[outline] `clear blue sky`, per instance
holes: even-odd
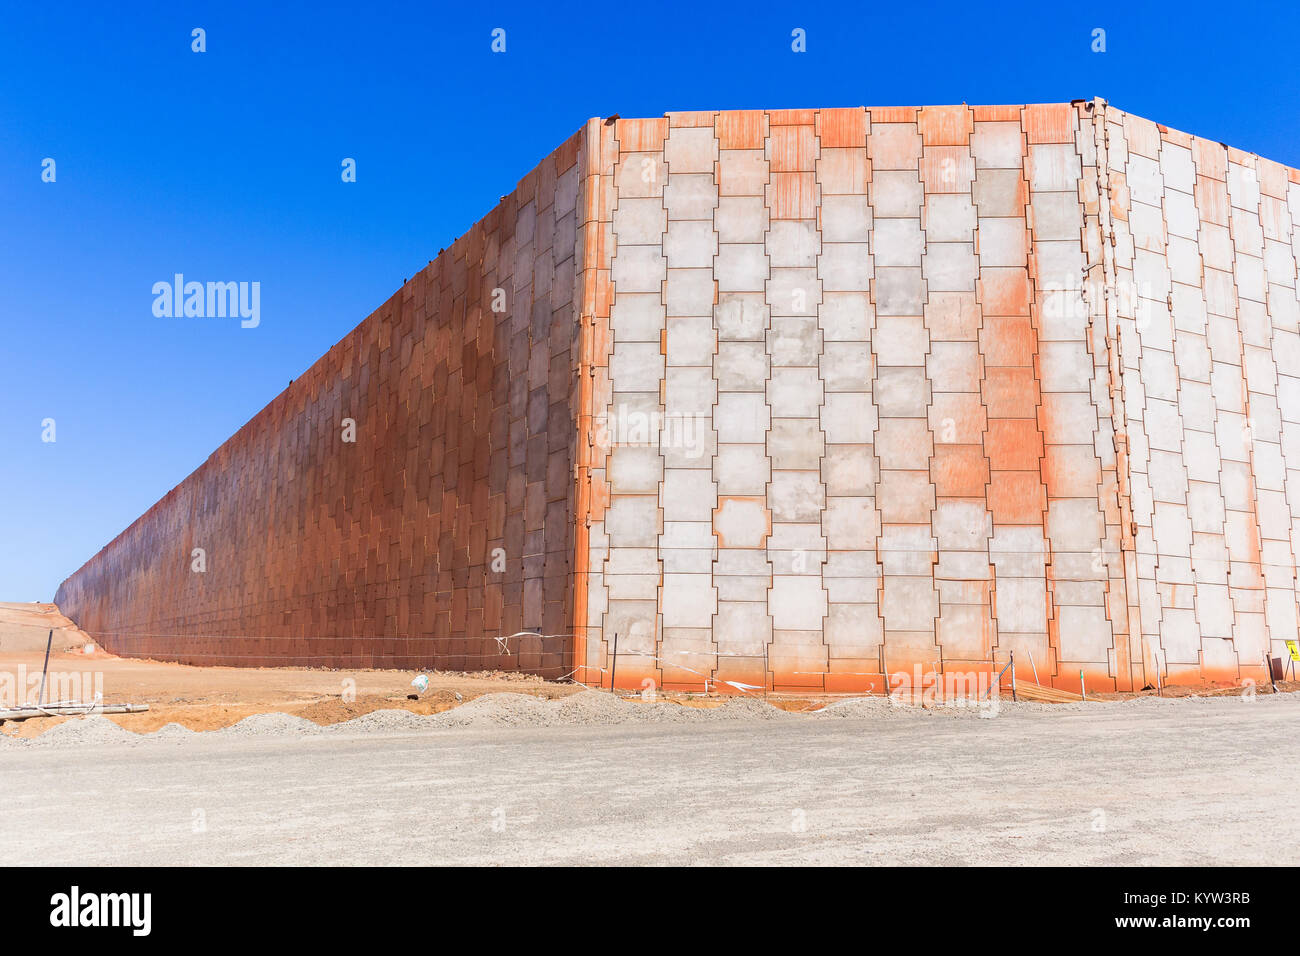
[[[50,600],[60,582],[195,468],[205,457],[515,185],[517,180],[591,115],[655,116],[669,110],[918,104],[1049,102],[1102,95],[1118,108],[1300,166],[1300,73],[1294,68],[1300,21],[1295,5],[1182,3],[1146,13],[1123,4],[854,3],[735,5],[745,12],[716,12],[706,3],[388,5],[374,2],[274,8],[268,3],[9,4],[0,33],[0,600]],[[155,318],[151,286],[178,272],[196,279],[260,281],[261,326],[247,331],[236,320]],[[358,182],[341,183],[342,158],[358,160]],[[806,29],[808,52],[791,53],[790,32]],[[504,27],[508,52],[492,54],[490,32]],[[190,51],[194,27],[206,29],[207,53]],[[1107,53],[1091,52],[1091,31],[1106,29]],[[40,441],[44,418],[56,419],[57,442]],[[56,160],[57,182],[40,181],[44,158]]]

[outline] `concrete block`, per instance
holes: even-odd
[[[869,394],[836,392],[827,396],[820,417],[820,427],[826,443],[859,445],[871,443],[877,424],[876,409]]]
[[[764,495],[770,476],[770,460],[767,456],[765,444],[720,444],[714,463],[714,474],[718,483],[719,495]]]

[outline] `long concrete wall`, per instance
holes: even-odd
[[[1093,101],[1068,104],[672,113],[662,118],[591,120],[486,217],[59,590],[60,607],[111,650],[205,663],[522,668],[624,686],[885,690],[897,673],[985,673],[1014,652],[1022,672],[1070,690],[1125,690],[1164,681],[1257,679],[1296,631],[1297,476],[1300,465],[1300,172],[1167,129]],[[357,444],[339,443],[342,418],[356,419]],[[191,571],[192,548],[206,548],[207,571]]]
[[[63,584],[55,601],[81,627],[112,652],[200,664],[350,666],[529,669],[557,676],[568,670],[568,640],[516,639],[503,647],[495,638],[525,630],[562,636],[572,618],[576,417],[573,351],[578,337],[574,292],[583,285],[575,260],[582,136],[576,134],[519,183],[518,188],[277,397],[185,480]],[[355,442],[345,441],[345,418],[355,422]],[[204,549],[205,571],[195,570],[195,548]]]

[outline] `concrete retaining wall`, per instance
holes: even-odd
[[[209,663],[323,663],[382,666],[517,667],[608,683],[618,634],[618,683],[884,690],[892,673],[986,672],[1014,650],[1021,669],[1065,689],[1124,690],[1163,680],[1258,680],[1265,655],[1295,636],[1300,449],[1300,172],[1138,119],[1097,101],[1068,104],[676,113],[655,119],[591,120],[506,200],[60,589],[60,607],[109,649]],[[339,421],[356,418],[358,444],[339,443]],[[208,572],[190,571],[191,548],[208,546]],[[492,289],[509,290],[506,312],[491,312]]]

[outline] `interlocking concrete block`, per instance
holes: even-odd
[[[876,490],[877,505],[886,521],[905,523],[928,523],[935,506],[934,486],[927,471],[917,470],[913,471],[887,470],[882,468]]]
[[[664,360],[657,343],[621,342],[615,344],[610,360],[611,377],[616,380],[621,388],[639,391],[657,391],[665,373]]]
[[[747,196],[723,196],[718,199],[714,216],[714,226],[721,243],[764,244],[770,220],[769,211],[761,195]]]
[[[884,636],[883,623],[877,605],[873,603],[847,603],[833,602],[829,605],[824,627],[825,641],[832,649],[833,655],[837,652],[842,656],[871,656],[876,654]]]
[[[612,491],[616,494],[657,494],[663,474],[663,460],[658,448],[646,447],[620,446],[611,452],[607,468],[608,479]]]
[[[719,601],[717,616],[713,622],[713,634],[720,647],[731,653],[763,655],[764,645],[770,642],[772,633],[772,619],[768,612],[765,594],[763,601]]]
[[[773,418],[767,434],[768,453],[774,469],[818,470],[825,447],[825,436],[815,423],[805,419],[785,419]]]
[[[667,264],[659,246],[645,245],[629,245],[621,248],[611,271],[611,277],[617,287],[623,292],[658,292],[666,277]]]
[[[880,418],[904,417],[909,418],[926,417],[933,402],[939,401],[934,395],[932,382],[926,377],[923,360],[919,354],[916,367],[877,367],[874,386],[872,393]],[[914,330],[912,326],[899,331],[897,338],[904,342]]]
[[[824,295],[819,311],[818,318],[826,343],[843,341],[864,342],[869,340],[871,325],[874,315],[868,294],[864,292],[850,292],[828,291]]]
[[[719,393],[714,411],[714,425],[720,443],[764,443],[770,422],[770,414],[762,393]]]
[[[770,324],[770,308],[761,295],[720,292],[714,310],[714,317],[720,341],[762,341]]]
[[[672,174],[688,173],[711,174],[718,159],[718,145],[711,128],[694,128],[674,127],[670,131],[664,147],[664,155]]]
[[[865,195],[860,194],[851,196],[824,195],[820,212],[822,238],[825,243],[866,243],[870,240],[872,225],[872,212]]]
[[[714,462],[714,475],[718,483],[718,495],[764,495],[770,478],[770,462],[764,444],[720,444]]]
[[[985,661],[991,658],[996,634],[996,624],[987,605],[953,605],[945,604],[936,623],[936,639],[946,659],[953,660]]]
[[[934,449],[928,424],[925,419],[903,418],[881,419],[875,434],[876,452],[882,469],[927,470]]]
[[[613,634],[618,634],[620,659],[622,654],[654,654],[657,648],[660,625],[656,601],[611,601],[602,625],[602,631],[612,639]]]
[[[615,296],[611,309],[609,321],[611,331],[619,342],[658,342],[666,323],[666,313],[659,294],[639,294],[623,293]]]
[[[718,254],[718,241],[711,222],[696,220],[675,220],[667,225],[666,234],[655,239],[662,242],[669,269],[713,269],[714,259]]]
[[[818,271],[822,284],[824,298],[836,293],[865,291],[870,288],[874,267],[867,243],[829,242],[823,247],[817,263]]]
[[[756,383],[756,388],[766,388],[767,402],[774,417],[816,419],[824,401],[825,386],[816,368],[800,367],[783,367],[773,369]]]
[[[719,391],[727,392],[758,391],[764,390],[773,371],[770,367],[770,358],[762,342],[720,342],[713,360],[713,368]]]
[[[977,224],[977,212],[969,194],[948,194],[928,194],[925,199],[923,218],[925,237],[929,242],[972,242]]]
[[[662,622],[664,627],[710,627],[717,610],[717,597],[710,573],[688,574],[665,573],[661,591],[663,605]]]
[[[821,584],[820,577],[805,575],[774,575],[768,601],[768,610],[775,628],[782,629],[820,631],[827,611],[826,593]]]
[[[773,367],[816,366],[822,351],[822,334],[815,319],[792,316],[773,316],[768,334],[768,349]]]
[[[719,292],[746,292],[763,293],[769,277],[770,265],[764,246],[757,243],[727,243],[718,249],[714,266]]]
[[[726,496],[718,498],[718,505],[713,514],[714,528],[717,534],[719,547],[734,548],[760,548],[764,546],[771,529],[771,517],[760,495],[750,496]]]
[[[613,220],[614,233],[621,246],[640,245],[657,245],[662,242],[667,228],[667,213],[660,197],[624,199],[614,211]]]
[[[934,632],[935,620],[939,613],[937,593],[931,581],[922,577],[898,576],[885,576],[883,585],[880,609],[886,630]]]
[[[717,287],[712,268],[681,269],[671,268],[666,270],[666,280],[663,284],[666,311],[669,316],[710,316],[717,300]]]
[[[1018,122],[976,122],[971,137],[971,149],[977,168],[994,168],[1019,169],[1022,164],[1026,146],[1024,134]]]
[[[766,237],[766,253],[773,268],[815,268],[822,244],[816,220],[774,220],[770,224]]]
[[[876,408],[868,394],[860,393],[837,393],[828,394],[821,410],[820,423],[821,431],[827,444],[846,444],[859,445],[871,442],[878,426]]]
[[[819,360],[821,380],[827,392],[864,392],[870,389],[873,363],[870,345],[865,342],[825,342]]]
[[[822,478],[828,495],[843,496],[869,496],[873,494],[878,475],[878,470],[872,446],[868,444],[847,445],[829,443],[822,464]]]
[[[663,189],[662,202],[667,211],[670,220],[709,220],[720,204],[719,189],[711,174],[676,174],[670,176]]]
[[[1022,217],[1028,197],[1028,189],[1020,169],[979,169],[973,185],[972,194],[979,218]]]
[[[916,266],[920,264],[926,241],[926,235],[922,231],[920,218],[907,218],[905,219],[882,219],[874,226],[874,259],[877,267],[906,266]]]
[[[924,190],[917,171],[875,170],[869,189],[869,194],[876,226],[882,218],[918,218],[924,201]]]
[[[766,491],[768,502],[774,521],[801,522],[817,522],[825,505],[825,487],[820,483],[818,473],[801,471],[774,471]]]

